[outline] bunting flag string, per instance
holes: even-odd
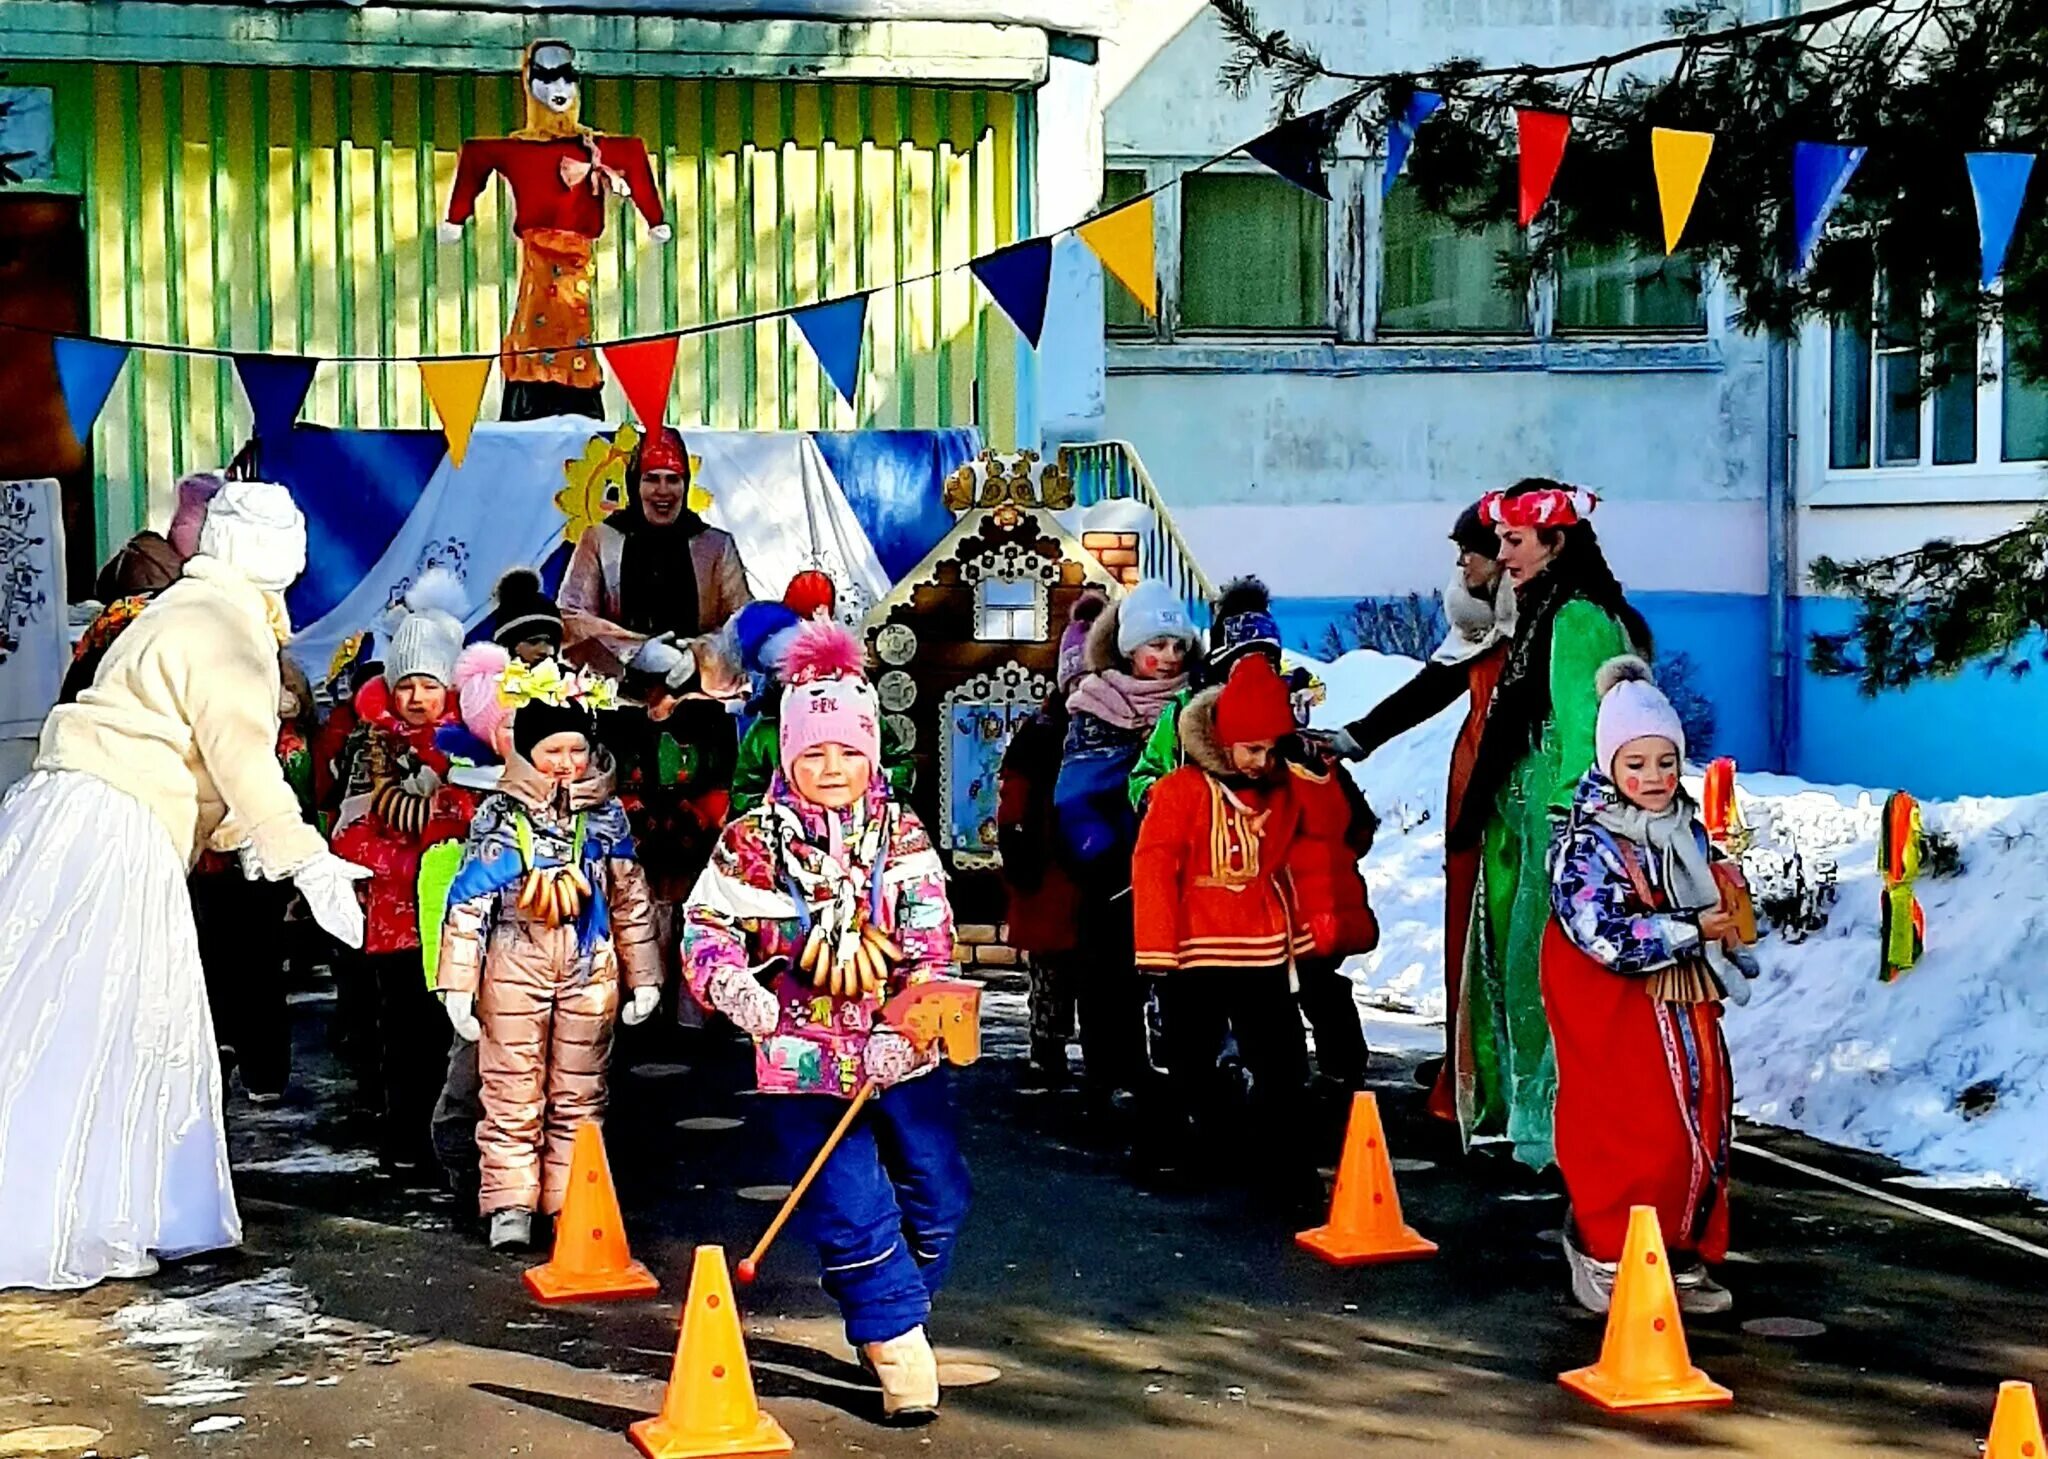
[[[663,427],[676,367],[680,336],[671,334],[644,340],[607,345],[602,348],[603,357],[645,432],[656,433]]]
[[[1795,145],[1793,168],[1795,272],[1802,273],[1810,266],[1823,234],[1827,219],[1846,190],[1849,180],[1866,155],[1866,147],[1802,141]]]
[[[814,352],[828,378],[849,406],[857,406],[861,358],[869,296],[864,292],[795,311],[790,317]]]
[[[1714,133],[1656,127],[1651,132],[1652,163],[1658,192],[1666,256],[1675,252],[1694,207],[1714,141]]]
[[[1239,149],[1289,182],[1328,202],[1332,198],[1325,159],[1340,121],[1338,108],[1328,108],[1286,120]]]
[[[1074,231],[1150,316],[1158,313],[1155,255],[1154,206],[1150,195],[1078,226]]]
[[[1043,342],[1056,238],[1073,233],[1149,314],[1158,314],[1155,195],[1239,152],[1298,188],[1331,202],[1328,155],[1357,98],[1279,122],[1251,140],[1179,173],[1149,191],[1051,234],[1014,241],[983,254],[842,296],[693,324],[656,335],[624,338],[599,345],[639,423],[652,430],[664,423],[682,339],[789,318],[842,398],[857,401],[869,301],[874,293],[924,283],[965,267],[1034,349]],[[496,354],[437,356],[323,356],[242,351],[216,346],[157,343],[51,331],[0,320],[0,328],[50,339],[64,407],[81,442],[89,435],[131,351],[233,361],[250,405],[257,437],[280,435],[294,425],[320,363],[415,364],[454,461],[461,464]],[[1792,260],[1797,272],[1811,267],[1829,220],[1869,149],[1830,141],[1801,142],[1791,156]],[[2035,153],[1997,149],[1964,154],[1979,227],[1982,285],[1991,288],[2004,268],[2034,169]],[[1652,127],[1650,145],[1665,252],[1677,251],[1695,207],[1716,140],[1713,132]],[[1520,225],[1528,228],[1550,200],[1574,126],[1569,113],[1525,106],[1515,110]],[[1417,89],[1386,128],[1381,185],[1383,197],[1406,169],[1422,125],[1447,103],[1441,93]]]
[[[1964,155],[1980,229],[1980,284],[1988,289],[2000,276],[2023,203],[2036,155],[2016,152],[1975,152]]]
[[[53,340],[53,351],[61,395],[77,441],[82,445],[87,444],[93,426],[129,354],[129,346],[92,339],[60,337]]]
[[[970,271],[1035,350],[1043,333],[1053,256],[1053,241],[1049,238],[1034,238],[1002,249],[970,263]]]
[[[1430,91],[1415,91],[1401,115],[1388,129],[1385,160],[1381,188],[1383,197],[1391,192],[1397,179],[1404,170],[1417,132],[1424,121],[1444,104],[1444,96]]]
[[[443,429],[450,461],[458,470],[463,463],[493,362],[490,357],[478,359],[426,360],[418,362],[423,388]]]
[[[1519,226],[1526,229],[1548,199],[1562,160],[1571,128],[1571,117],[1567,114],[1522,108],[1516,111],[1518,146],[1519,197],[1518,215]]]
[[[319,362],[316,358],[292,355],[247,354],[235,356],[235,366],[252,412],[254,435],[260,439],[274,439],[290,430],[305,402]]]

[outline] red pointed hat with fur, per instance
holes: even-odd
[[[837,744],[866,757],[873,768],[880,769],[879,706],[874,689],[864,676],[865,653],[859,640],[849,629],[829,620],[812,620],[797,627],[781,662],[780,672],[784,683],[780,721],[780,759],[785,775],[805,751],[822,744]]]

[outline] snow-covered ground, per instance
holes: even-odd
[[[1877,835],[1884,790],[1814,784],[1783,776],[1741,775],[1737,794],[1746,819],[1765,839],[1838,862],[1841,894],[1826,927],[1798,945],[1771,934],[1757,950],[1763,971],[1748,1007],[1730,1007],[1727,1024],[1742,1114],[1885,1155],[1950,1184],[2010,1184],[2048,1197],[2048,892],[2048,796],[1927,803],[1926,822],[1957,839],[1965,868],[1959,877],[1919,883],[1929,947],[1922,964],[1893,984],[1879,982]],[[1365,868],[1382,931],[1382,946],[1350,968],[1375,1033],[1388,1014],[1435,1019],[1439,1048],[1444,1007],[1441,861],[1446,767],[1463,703],[1383,747],[1356,774],[1384,824]],[[1331,728],[1358,717],[1417,670],[1414,661],[1361,650],[1318,669],[1330,691],[1314,722]]]

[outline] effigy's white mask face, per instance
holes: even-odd
[[[530,66],[529,91],[536,101],[556,115],[566,115],[576,108],[579,94],[579,82],[574,70],[575,58],[574,52],[565,47],[545,47],[535,53]]]

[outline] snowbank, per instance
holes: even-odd
[[[1737,792],[1746,819],[1766,839],[1838,862],[1841,894],[1826,928],[1797,945],[1769,935],[1757,952],[1764,971],[1746,1008],[1730,1007],[1727,1024],[1742,1114],[1841,1144],[1878,1152],[1950,1183],[2007,1183],[2048,1197],[2048,978],[2048,899],[2048,795],[1932,802],[1923,807],[1929,825],[1956,837],[1966,869],[1958,878],[1920,882],[1930,944],[1922,964],[1895,984],[1879,983],[1876,837],[1884,792],[1745,774]],[[1356,775],[1384,822],[1365,869],[1384,936],[1380,948],[1350,967],[1362,1007],[1372,1012],[1442,1017],[1442,801],[1450,747],[1463,716],[1462,703],[1382,748]],[[1314,722],[1330,729],[1359,716],[1420,667],[1413,661],[1360,650],[1319,669],[1330,691]]]

